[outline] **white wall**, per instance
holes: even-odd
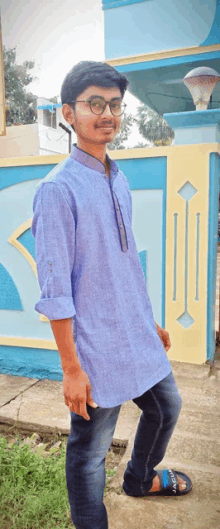
[[[6,135],[0,137],[0,158],[5,158],[40,155],[64,154],[68,154],[69,150],[69,135],[62,128],[56,129],[50,128],[38,123],[33,124],[6,127]]]
[[[6,128],[6,135],[0,137],[0,158],[6,158],[26,156],[39,155],[68,154],[69,152],[69,134],[59,126],[60,122],[69,127],[62,114],[62,108],[55,108],[56,114],[56,128],[43,125],[43,110],[37,110],[38,122],[33,124],[19,125],[14,125]],[[51,102],[44,98],[38,98],[37,102],[37,106],[46,105]],[[71,137],[71,143],[76,142],[76,136],[73,130],[72,132]]]
[[[46,154],[58,154],[56,153],[67,154],[69,151],[69,135],[64,130],[59,127],[58,129],[50,128],[38,123],[39,150],[39,154],[45,155]]]
[[[27,156],[35,155],[39,154],[38,124],[30,124],[28,125],[22,125],[6,127],[6,135],[0,137],[0,158],[5,158]]]
[[[64,125],[70,129],[69,124],[65,120],[62,113],[62,107],[54,108],[56,115],[56,128],[50,127],[45,126],[43,116],[44,110],[42,109],[37,110],[39,130],[40,150],[39,154],[54,154],[58,153],[65,154],[69,152],[69,134],[62,129],[59,125],[60,121]],[[51,104],[51,102],[45,98],[37,98],[37,106],[41,106]],[[71,128],[71,143],[76,142],[76,136],[73,130]]]

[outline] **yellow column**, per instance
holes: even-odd
[[[209,154],[215,150],[212,144],[177,145],[168,156],[167,167],[166,255],[166,317],[165,326],[170,335],[172,345],[168,354],[170,359],[192,363],[202,364],[206,361],[207,337],[207,284],[208,262],[208,226],[209,192]]]

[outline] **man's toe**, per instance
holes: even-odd
[[[181,490],[185,490],[186,488],[186,482],[180,478],[178,476],[179,488]]]

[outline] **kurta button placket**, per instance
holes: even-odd
[[[121,212],[119,203],[117,197],[116,193],[113,191],[112,186],[111,184],[110,186],[114,203],[117,221],[118,226],[121,245],[122,251],[125,252],[128,250],[127,238],[126,233],[124,226],[123,218]]]

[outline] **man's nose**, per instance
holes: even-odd
[[[106,104],[106,107],[103,113],[102,112],[102,117],[113,117],[112,113],[111,112],[109,104]]]

